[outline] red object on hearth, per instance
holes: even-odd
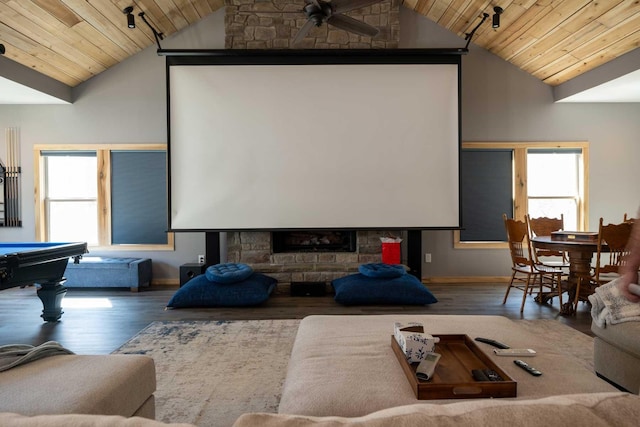
[[[385,264],[400,264],[401,260],[401,247],[399,242],[387,243],[382,242],[382,262]]]

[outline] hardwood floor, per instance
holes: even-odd
[[[499,315],[514,319],[554,319],[590,335],[591,318],[589,305],[581,303],[575,316],[560,316],[557,299],[553,299],[553,304],[537,304],[532,296],[528,297],[523,314],[519,312],[522,295],[520,291],[512,290],[507,303],[502,305],[506,284],[429,284],[429,288],[440,302],[426,306],[369,306],[347,307],[335,303],[332,295],[321,297],[292,297],[284,293],[276,293],[263,306],[248,308],[204,308],[165,310],[165,306],[177,288],[167,287],[153,287],[138,293],[121,290],[71,288],[66,295],[64,313],[60,322],[44,323],[40,317],[42,305],[34,287],[9,289],[0,292],[0,345],[19,343],[37,345],[50,340],[57,341],[78,354],[107,354],[112,352],[153,321],[197,320],[239,320],[301,318],[313,314],[455,314]],[[105,308],[98,305],[105,303],[111,304]]]

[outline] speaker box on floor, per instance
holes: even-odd
[[[206,269],[206,265],[197,263],[188,263],[180,266],[179,272],[180,272],[179,279],[180,277],[180,287],[187,283],[192,278],[205,273]]]
[[[322,296],[326,295],[326,282],[291,282],[290,288],[290,292],[291,296]]]

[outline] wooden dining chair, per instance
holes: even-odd
[[[540,217],[532,218],[527,213],[526,219],[530,235],[528,237],[543,236],[551,236],[551,232],[564,230],[564,219],[562,213],[559,218]],[[569,262],[567,255],[564,251],[559,251],[555,250],[534,248],[533,252],[534,260],[537,263],[556,268],[562,268],[567,275],[570,263]]]
[[[525,221],[508,218],[506,214],[503,214],[508,244],[512,261],[512,275],[503,300],[504,305],[506,302],[511,288],[516,288],[523,291],[523,297],[520,309],[522,313],[526,301],[526,297],[529,292],[537,282],[539,286],[539,291],[541,295],[547,287],[550,292],[556,292],[559,298],[560,306],[562,308],[562,288],[561,283],[562,273],[562,269],[548,266],[541,264],[535,262],[533,258],[528,226]]]
[[[633,222],[627,221],[617,224],[603,224],[603,218],[600,218],[596,257],[593,276],[592,280],[596,287],[609,282],[620,276],[619,271],[620,267],[624,264],[625,258],[629,253],[627,246],[633,226]]]

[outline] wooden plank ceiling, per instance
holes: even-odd
[[[640,43],[640,0],[404,0],[404,6],[421,14],[463,38],[481,20],[482,11],[493,15],[493,6],[504,8],[499,29],[492,29],[491,17],[479,28],[471,42],[494,53],[551,86],[555,86],[612,60],[638,47]],[[6,48],[6,57],[72,87],[77,85],[156,42],[151,31],[137,15],[141,10],[156,29],[168,36],[196,22],[222,7],[224,0],[0,0],[0,41]],[[123,9],[133,5],[137,26],[135,30],[128,29]]]

